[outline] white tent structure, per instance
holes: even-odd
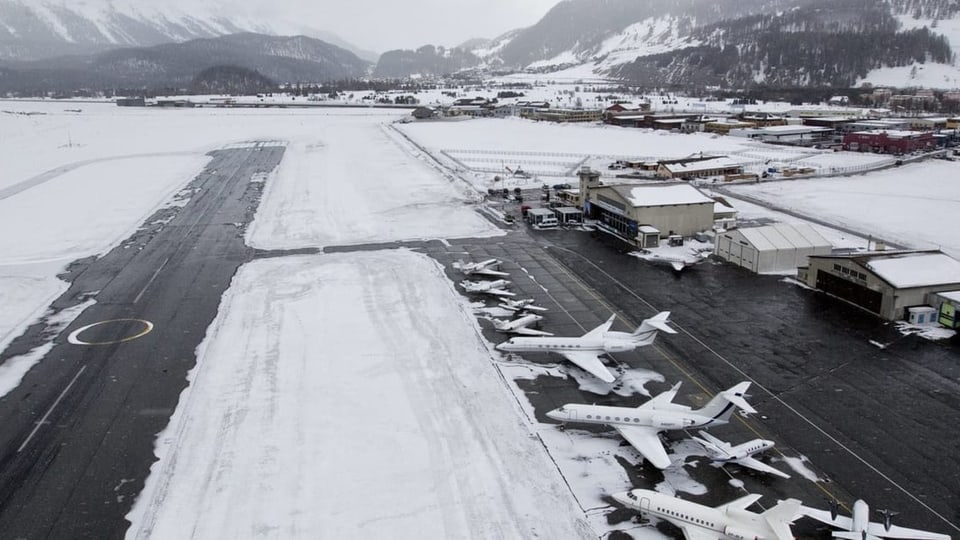
[[[767,226],[732,230],[718,235],[715,240],[715,254],[721,258],[757,273],[772,274],[795,273],[797,268],[808,264],[807,257],[811,255],[829,255],[833,246],[809,224],[775,224]]]

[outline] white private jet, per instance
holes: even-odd
[[[461,260],[453,263],[452,267],[459,270],[464,274],[468,276],[472,276],[476,275],[498,277],[508,277],[509,273],[498,271],[502,261],[495,259],[489,259],[484,261],[473,263],[467,263]]]
[[[829,512],[803,506],[800,510],[801,514],[812,518],[823,523],[843,529],[843,531],[833,531],[833,537],[851,540],[908,539],[917,540],[950,540],[950,536],[942,534],[913,529],[892,525],[892,518],[897,513],[886,510],[877,511],[883,518],[883,522],[873,522],[869,521],[870,511],[868,504],[861,499],[854,502],[852,517],[841,516],[837,514],[836,502]]]
[[[552,336],[555,334],[531,328],[529,326],[540,322],[544,317],[534,314],[528,314],[513,320],[507,320],[493,319],[492,321],[496,330],[500,332],[536,336]]]
[[[507,352],[554,352],[562,355],[570,361],[608,384],[616,379],[600,361],[599,354],[631,351],[638,347],[652,344],[658,332],[677,333],[667,324],[670,312],[662,312],[646,320],[633,333],[610,331],[616,315],[611,315],[606,322],[580,337],[527,337],[513,338],[496,346],[496,349]]]
[[[515,293],[505,290],[504,287],[508,286],[511,282],[507,280],[502,279],[493,281],[474,281],[464,280],[459,283],[468,293],[477,293],[488,294],[496,296],[515,296]]]
[[[780,500],[775,506],[761,513],[750,512],[746,509],[762,497],[757,494],[751,494],[717,507],[710,507],[645,489],[637,489],[612,495],[615,500],[626,507],[639,511],[641,514],[666,520],[680,528],[687,540],[712,540],[723,539],[742,540],[749,539],[794,540],[790,526],[799,513],[801,502],[795,499]]]
[[[672,464],[658,435],[663,431],[715,426],[727,423],[735,407],[750,413],[757,412],[745,401],[745,393],[751,382],[742,382],[718,394],[702,408],[697,410],[672,402],[679,388],[680,382],[636,408],[577,404],[567,404],[546,413],[549,418],[563,422],[572,422],[611,425],[650,462],[660,470]]]
[[[531,298],[527,299],[522,299],[514,300],[506,299],[498,305],[502,308],[517,313],[534,311],[543,312],[548,310],[545,308],[534,305],[535,300]]]
[[[736,463],[744,467],[771,474],[788,479],[789,475],[758,460],[752,456],[774,446],[774,441],[756,439],[734,446],[717,438],[705,431],[699,431],[700,437],[691,438],[705,448],[711,461],[723,463]]]

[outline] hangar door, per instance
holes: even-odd
[[[737,242],[728,241],[728,251],[720,255],[735,264],[753,271],[757,271],[757,262],[758,253],[756,249],[748,245],[743,245]]]
[[[882,305],[882,295],[881,293],[823,271],[818,271],[816,284],[817,288],[823,291],[855,304],[875,313],[880,314]]]

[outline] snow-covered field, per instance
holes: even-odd
[[[780,207],[819,217],[828,222],[848,227],[877,239],[918,249],[941,249],[954,257],[960,257],[960,241],[947,216],[957,215],[960,209],[960,163],[932,160],[859,176],[772,182],[731,187],[736,192],[768,201]]]
[[[158,460],[131,516],[130,538],[360,537],[379,538],[595,538],[529,424],[523,421],[493,363],[469,307],[433,260],[402,250],[262,260],[246,265],[238,273],[200,350],[198,363],[170,425],[158,440]]]
[[[249,245],[260,248],[294,248],[445,237],[449,238],[487,236],[503,233],[465,204],[475,199],[464,184],[446,179],[424,162],[411,157],[412,150],[403,146],[409,143],[376,121],[330,119],[326,122],[318,122],[309,139],[295,141],[290,145],[274,179],[266,184],[267,193],[247,237]]]
[[[0,236],[0,349],[21,333],[65,286],[56,276],[74,259],[104,253],[119,243],[203,168],[209,151],[250,140],[290,141],[279,181],[269,184],[268,190],[280,190],[259,209],[264,217],[251,233],[252,244],[264,247],[299,247],[436,237],[442,229],[447,237],[496,235],[500,232],[463,203],[473,200],[469,190],[434,171],[405,150],[403,140],[386,134],[382,127],[407,111],[338,109],[306,110],[149,109],[121,108],[105,103],[37,102],[3,101],[0,109],[12,114],[0,114],[0,158],[5,172],[0,178],[0,229],[11,233]],[[400,224],[405,221],[420,223],[419,228]]]

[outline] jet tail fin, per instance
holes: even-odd
[[[712,418],[711,423],[724,423],[728,421],[735,408],[739,408],[748,413],[755,413],[756,411],[744,398],[744,394],[751,383],[748,381],[744,381],[729,389],[721,392],[716,395],[702,408],[695,412]]]
[[[669,311],[663,311],[652,317],[644,320],[638,328],[633,333],[633,335],[641,335],[652,330],[656,330],[675,335],[676,331],[668,325],[670,313]]]
[[[761,514],[764,519],[774,532],[778,540],[793,540],[794,536],[790,528],[790,524],[796,519],[801,516],[801,502],[796,499],[779,500],[777,505]]]
[[[758,412],[745,400],[745,393],[751,382],[742,382],[720,394],[728,401],[747,413],[754,413]]]

